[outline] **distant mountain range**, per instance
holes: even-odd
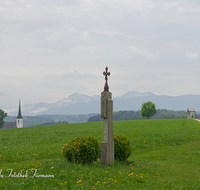
[[[131,91],[126,93],[120,97],[113,98],[113,111],[128,110],[139,110],[144,102],[151,101],[156,104],[156,108],[160,109],[177,110],[187,110],[187,108],[192,108],[196,110],[196,111],[200,111],[200,95],[188,95],[176,96],[156,95],[150,92],[142,93],[135,91]],[[25,115],[44,115],[42,114],[49,115],[55,114],[70,115],[77,115],[81,114],[100,113],[100,96],[96,95],[92,96],[84,95],[79,93],[75,93],[60,101],[52,104],[41,102],[42,103],[24,105],[22,108],[22,113],[25,117]],[[9,115],[17,115],[17,111],[15,112],[8,112]]]

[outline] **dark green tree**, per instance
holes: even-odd
[[[156,105],[152,103],[154,102],[149,101],[144,103],[143,103],[141,107],[141,113],[142,117],[147,117],[148,119],[153,116],[153,115],[157,113],[157,111],[155,106]]]
[[[4,118],[7,117],[7,113],[6,113],[2,110],[0,108],[0,127],[1,129],[4,123]]]

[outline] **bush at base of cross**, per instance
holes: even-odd
[[[116,160],[122,161],[126,161],[131,154],[131,149],[130,142],[125,136],[121,135],[115,135],[113,136],[114,146],[114,156]]]
[[[78,138],[77,138],[68,142],[64,146],[62,149],[62,153],[63,155],[68,161],[76,163],[92,163],[93,161],[97,161],[97,160],[99,157],[101,149],[100,146],[99,142],[94,137],[88,136],[90,137]]]

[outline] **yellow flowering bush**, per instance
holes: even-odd
[[[124,161],[128,159],[128,158],[131,154],[131,149],[130,142],[125,136],[121,135],[113,135],[114,147],[114,155],[115,159],[122,161]]]
[[[64,146],[62,149],[62,153],[63,155],[68,161],[76,163],[92,163],[93,161],[97,161],[97,160],[99,157],[101,149],[100,146],[99,142],[94,137],[88,136],[90,137],[78,138],[74,139],[68,142]]]

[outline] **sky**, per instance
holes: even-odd
[[[23,104],[27,104],[43,102],[54,103],[76,92],[92,96],[101,94],[105,82],[103,72],[107,66],[111,74],[108,80],[110,90],[114,97],[120,96],[129,91],[151,92],[157,95],[163,95],[176,96],[190,94],[200,95],[199,81],[200,77],[200,0],[194,0],[81,0],[0,0],[0,108],[6,109],[13,106],[18,107],[19,98]]]

